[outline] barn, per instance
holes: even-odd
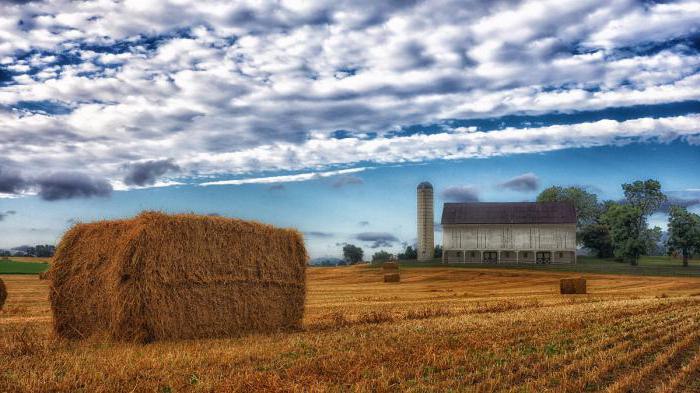
[[[443,251],[442,262],[447,263],[576,263],[576,210],[572,204],[564,202],[513,202],[501,203],[472,202],[468,203],[444,203],[441,222],[443,242]]]

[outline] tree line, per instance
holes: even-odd
[[[53,245],[43,244],[45,245],[26,246],[22,246],[13,248],[9,250],[4,249],[0,249],[0,257],[18,256],[37,257],[52,257],[55,252],[55,246]]]
[[[653,213],[658,211],[669,200],[662,191],[660,181],[649,179],[622,184],[624,199],[617,201],[610,200],[599,202],[596,194],[591,193],[580,187],[565,187],[553,186],[542,191],[537,198],[537,202],[547,202],[564,201],[573,203],[577,211],[577,243],[585,248],[591,250],[598,258],[614,258],[637,266],[641,255],[673,254],[678,253],[683,256],[683,265],[687,267],[689,258],[700,249],[700,216],[690,212],[684,207],[676,205],[670,207],[668,226],[668,239],[665,243],[666,250],[658,248],[662,238],[662,231],[659,226],[649,227],[648,220]]]

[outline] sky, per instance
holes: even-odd
[[[445,201],[533,201],[541,190],[552,185],[580,185],[605,200],[622,198],[621,183],[650,178],[658,179],[671,200],[700,213],[700,1],[237,1],[45,1],[0,1],[0,248],[56,242],[73,223],[133,216],[143,210],[212,214],[249,219],[302,230],[312,257],[340,256],[343,243],[358,244],[368,255],[381,249],[397,251],[416,240],[416,184],[427,180],[434,185],[437,223]],[[662,211],[651,216],[650,224],[664,227],[668,217]]]

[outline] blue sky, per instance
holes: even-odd
[[[381,248],[395,251],[415,240],[415,186],[425,179],[435,184],[437,221],[444,200],[530,201],[547,185],[582,185],[606,200],[622,197],[620,183],[649,178],[659,179],[672,199],[697,211],[700,207],[700,6],[699,2],[579,1],[572,3],[529,1],[303,2],[160,2],[31,1],[0,3],[0,247],[57,241],[72,221],[131,216],[144,209],[226,215],[297,228],[305,232],[311,256],[338,255],[344,242],[359,243],[370,253]],[[661,212],[651,222],[663,226],[666,218]]]

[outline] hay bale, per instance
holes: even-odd
[[[586,294],[586,280],[580,277],[578,278],[564,278],[560,280],[560,294]]]
[[[400,282],[399,266],[398,262],[387,262],[382,263],[382,270],[384,274],[384,282]]]
[[[400,274],[396,273],[392,273],[394,274],[384,274],[384,282],[400,282]]]
[[[77,224],[66,233],[59,244],[50,271],[50,296],[55,331],[59,337],[82,338],[98,335],[116,340],[145,342],[157,340],[226,337],[235,337],[247,333],[300,329],[304,310],[306,254],[303,238],[298,231],[258,223],[220,217],[191,215],[169,215],[153,212],[144,212],[133,219]]]
[[[7,292],[6,287],[2,279],[0,279],[0,311],[1,311],[5,302],[7,298]]]
[[[40,280],[47,280],[48,278],[48,271],[44,271],[39,273],[38,276]]]

